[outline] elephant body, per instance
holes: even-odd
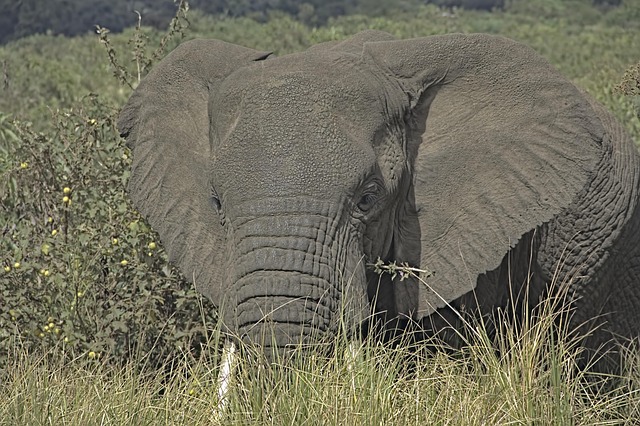
[[[280,349],[292,344],[312,343],[343,328],[354,334],[372,314],[391,327],[402,319],[440,328],[451,313],[462,307],[488,313],[525,297],[534,302],[565,282],[576,328],[597,318],[598,329],[588,345],[596,347],[615,338],[636,338],[640,329],[640,269],[638,187],[638,151],[621,124],[528,47],[498,36],[453,34],[401,41],[379,31],[366,31],[341,42],[322,43],[304,52],[280,57],[215,40],[195,40],[179,46],[142,81],[121,113],[118,127],[133,149],[134,162],[129,189],[135,204],[159,233],[169,255],[189,280],[218,306],[228,331],[242,340]],[[379,259],[434,271],[432,277],[401,279],[375,273],[370,266]]]
[[[576,300],[572,320],[575,325],[588,324],[594,329],[590,338],[590,347],[604,345],[612,338],[633,338],[640,335],[640,282],[640,211],[638,191],[640,187],[640,158],[636,147],[624,128],[604,107],[591,103],[608,136],[603,139],[603,154],[594,171],[594,176],[568,209],[542,228],[538,259],[545,281],[550,283],[554,274],[560,277],[570,277],[569,295]]]

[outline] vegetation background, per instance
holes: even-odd
[[[216,38],[284,55],[323,41],[341,39],[366,28],[382,29],[402,39],[451,32],[484,32],[504,35],[531,45],[577,84],[612,110],[629,130],[636,141],[640,141],[640,0],[404,0],[392,3],[382,0],[211,0],[174,1],[170,0],[0,0],[0,236],[0,419],[13,419],[10,424],[34,424],[74,413],[78,423],[88,421],[79,411],[99,412],[115,423],[135,421],[134,411],[152,417],[164,403],[165,423],[198,423],[212,413],[217,363],[218,338],[215,311],[170,265],[154,233],[132,207],[125,192],[131,154],[114,129],[118,110],[154,63],[183,40],[198,37]],[[548,419],[581,424],[632,424],[639,419],[638,373],[631,364],[623,375],[627,380],[596,402],[584,390],[588,385],[569,368],[575,355],[572,344],[538,347],[554,333],[536,328],[525,346],[523,335],[504,337],[522,343],[524,353],[498,358],[487,340],[461,358],[429,357],[409,380],[399,372],[404,360],[395,353],[362,351],[357,362],[347,369],[340,353],[330,365],[313,359],[298,370],[267,373],[246,368],[243,385],[231,402],[239,424],[289,423],[311,418],[330,425],[349,419],[355,424],[404,421],[436,421],[454,424],[546,423]],[[317,402],[299,411],[285,412],[297,397]],[[82,392],[112,396],[93,406],[82,397]],[[372,400],[378,401],[379,410],[364,418]],[[205,417],[182,418],[194,408]],[[116,410],[128,402],[138,406]],[[462,409],[473,402],[477,410]],[[162,403],[157,395],[171,395]],[[339,400],[325,389],[340,393]],[[59,400],[50,395],[61,390]]]

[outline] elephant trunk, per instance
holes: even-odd
[[[223,309],[225,327],[244,342],[264,347],[268,357],[275,350],[282,354],[287,346],[320,343],[327,337],[335,336],[341,326],[345,324],[347,333],[352,333],[369,314],[370,310],[366,292],[364,263],[359,258],[361,250],[339,229],[344,227],[332,225],[331,220],[299,215],[270,215],[263,218],[253,218],[234,228],[235,249],[231,252],[229,283]]]

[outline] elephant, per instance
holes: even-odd
[[[317,44],[302,52],[280,56],[218,40],[198,39],[184,42],[159,62],[137,87],[119,115],[118,128],[133,152],[132,168],[128,191],[137,209],[157,232],[172,262],[216,307],[225,328],[239,343],[278,353],[344,332],[356,336],[371,317],[395,330],[407,321],[433,328],[459,310],[489,312],[528,299],[530,304],[565,285],[572,326],[594,325],[587,347],[598,348],[605,342],[635,339],[640,333],[640,261],[639,154],[630,136],[612,114],[569,81],[530,47],[501,36],[482,34],[450,34],[400,40],[385,32],[366,30],[347,39]],[[380,260],[434,272],[409,278],[376,273],[371,266]]]

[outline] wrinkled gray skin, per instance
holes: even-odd
[[[336,332],[341,316],[352,333],[372,311],[386,319],[403,318],[439,324],[455,309],[479,307],[482,313],[513,302],[526,284],[534,303],[554,276],[569,283],[574,326],[598,316],[602,327],[590,343],[593,348],[613,336],[636,337],[640,328],[640,210],[638,206],[639,157],[635,146],[620,124],[529,48],[500,36],[455,34],[399,41],[384,32],[364,31],[343,42],[324,43],[297,54],[280,57],[212,39],[185,42],[158,64],[140,85],[122,111],[118,126],[133,150],[134,163],[129,189],[136,206],[160,235],[173,263],[220,309],[227,328],[243,340],[280,348]],[[377,276],[368,266],[379,258],[435,271],[425,283]]]

